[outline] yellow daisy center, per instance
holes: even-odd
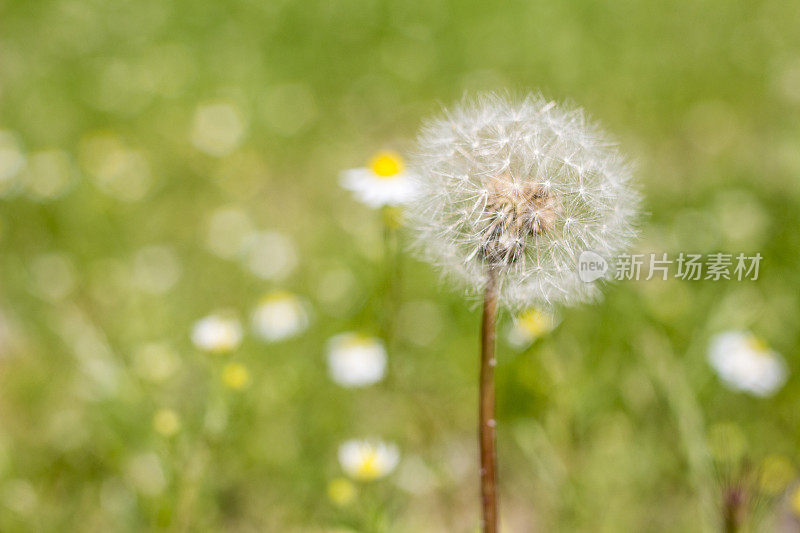
[[[404,164],[400,155],[393,152],[380,152],[370,161],[370,167],[374,174],[381,178],[391,178],[395,177],[402,172]]]
[[[268,294],[262,298],[261,303],[272,303],[284,301],[290,301],[294,300],[294,296],[291,292],[278,290],[272,292]]]
[[[356,473],[356,477],[363,480],[371,480],[380,476],[382,472],[380,467],[377,453],[374,451],[369,451],[364,455]]]
[[[756,352],[762,355],[766,355],[769,351],[769,347],[766,342],[762,339],[752,334],[748,339],[748,344],[751,349]]]
[[[224,329],[217,345],[213,351],[221,353],[227,352],[233,350],[237,345],[237,334],[233,327],[229,325],[225,325]]]
[[[519,324],[528,334],[534,337],[537,337],[547,332],[552,326],[552,319],[546,314],[536,310],[528,310],[519,317]]]
[[[370,345],[374,343],[374,338],[358,333],[351,335],[344,340],[343,345],[348,348],[353,348],[366,346]]]

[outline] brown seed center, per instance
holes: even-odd
[[[519,181],[504,175],[490,179],[485,183],[488,193],[484,210],[488,225],[484,231],[481,252],[483,259],[497,265],[509,265],[515,262],[523,255],[528,237],[543,234],[551,230],[555,222],[556,208],[553,196],[539,184],[531,181]]]

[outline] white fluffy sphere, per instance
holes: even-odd
[[[478,293],[486,283],[488,269],[496,269],[500,275],[499,297],[502,304],[515,310],[533,305],[573,304],[596,299],[608,274],[592,282],[583,282],[578,274],[578,259],[583,251],[592,251],[609,261],[628,249],[634,237],[640,199],[635,187],[630,166],[605,134],[585,117],[583,110],[560,106],[537,95],[518,101],[492,93],[473,100],[466,100],[425,124],[417,140],[417,152],[411,167],[420,193],[410,207],[409,220],[416,233],[416,247],[427,260],[439,266],[445,274],[462,282],[469,292]]]

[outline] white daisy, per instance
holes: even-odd
[[[558,324],[558,320],[555,315],[547,311],[531,308],[516,316],[509,331],[507,339],[510,344],[518,348],[525,348],[536,340],[554,329]]]
[[[328,367],[331,378],[338,384],[344,387],[360,387],[373,384],[381,380],[385,375],[387,355],[383,342],[379,338],[365,336],[354,333],[344,333],[335,336],[329,340],[327,356]]]
[[[392,472],[396,467],[400,458],[399,449],[395,444],[370,440],[350,440],[341,444],[338,450],[338,457],[341,467],[348,476],[361,481],[369,481],[384,477]]]
[[[416,188],[409,174],[404,171],[404,163],[402,158],[399,154],[385,150],[375,155],[367,167],[357,168],[344,171],[341,175],[341,186],[353,192],[358,200],[372,208],[401,205],[407,203],[413,198]]]
[[[191,335],[191,339],[197,348],[205,351],[219,353],[229,352],[237,348],[241,342],[242,338],[242,328],[240,322],[235,318],[223,313],[219,313],[207,316],[195,323]]]
[[[787,378],[787,369],[784,361],[778,353],[772,350],[762,341],[749,332],[736,331],[726,331],[713,337],[710,342],[708,357],[710,363],[725,384],[734,390],[746,392],[761,397],[771,396],[784,384]]]
[[[252,317],[252,325],[257,335],[265,341],[273,342],[296,336],[307,328],[309,323],[309,315],[306,304],[297,296],[288,292],[278,291],[264,297],[254,311]]]

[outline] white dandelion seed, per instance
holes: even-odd
[[[708,360],[723,382],[732,389],[745,392],[762,397],[771,396],[784,384],[787,378],[787,371],[785,362],[779,354],[771,349],[762,341],[749,332],[735,331],[727,331],[714,336],[709,343]]]
[[[327,362],[330,376],[338,384],[344,387],[361,387],[373,384],[381,380],[385,375],[387,355],[383,342],[378,338],[366,336],[355,333],[342,333],[331,338],[328,342]]]
[[[341,176],[341,183],[342,187],[354,193],[358,200],[372,208],[378,208],[406,204],[414,197],[415,185],[410,174],[404,170],[404,162],[401,156],[394,152],[385,151],[375,154],[368,167],[357,168],[344,171]]]
[[[485,289],[488,269],[499,272],[499,302],[513,309],[588,302],[600,296],[600,282],[583,283],[578,275],[578,256],[587,249],[609,258],[627,249],[633,240],[640,198],[634,187],[631,168],[604,133],[586,117],[583,110],[560,106],[539,96],[530,96],[519,102],[492,93],[463,103],[428,122],[417,139],[417,154],[411,165],[418,195],[410,205],[410,225],[417,230],[416,245],[421,254],[450,277],[460,281],[474,295]]]
[[[399,462],[400,456],[399,449],[395,444],[373,440],[350,440],[341,444],[338,450],[338,457],[341,467],[348,476],[361,481],[370,481],[384,477],[392,472]]]

